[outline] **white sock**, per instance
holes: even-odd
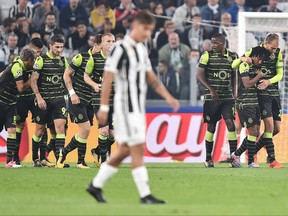
[[[92,185],[97,188],[103,188],[104,184],[115,174],[117,173],[118,169],[108,164],[103,164],[100,169],[96,176],[95,177],[92,182]]]
[[[134,168],[132,171],[132,175],[135,183],[137,187],[139,194],[141,198],[145,197],[151,194],[149,183],[149,179],[147,170],[145,166],[141,166],[141,167]]]

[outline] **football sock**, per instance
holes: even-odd
[[[133,178],[138,190],[139,194],[141,198],[145,197],[151,194],[149,183],[148,171],[147,170],[145,166],[140,166],[142,167],[139,167],[132,169],[132,174]]]
[[[46,155],[47,141],[48,137],[47,132],[47,130],[45,130],[42,137],[40,144],[40,161],[44,160],[45,158],[46,160]]]
[[[58,160],[61,147],[62,148],[64,148],[65,142],[65,134],[57,134],[56,137],[55,143],[56,155],[55,155],[57,160]]]
[[[54,155],[56,151],[55,146],[56,135],[55,134],[51,134],[51,136],[49,144],[47,145],[46,152],[49,153],[52,151],[54,152]]]
[[[213,145],[213,141],[214,133],[212,133],[208,131],[206,133],[205,143],[206,147],[206,162],[212,160],[212,156],[211,153],[212,155]]]
[[[92,185],[97,188],[103,188],[104,184],[114,175],[117,173],[118,170],[119,169],[108,164],[103,164],[100,169],[99,171],[95,177],[92,182]]]
[[[270,163],[274,161],[275,161],[275,153],[274,144],[272,138],[273,137],[272,133],[270,133],[264,132],[263,137],[264,139],[263,140],[266,146],[267,154],[268,154]]]
[[[41,137],[37,137],[36,135],[33,135],[32,140],[32,160],[34,161],[39,158],[38,156],[38,152],[41,140]]]
[[[69,144],[64,148],[63,148],[62,152],[65,156],[72,151],[77,148],[78,141],[77,143],[76,137],[78,135],[73,136]]]
[[[264,136],[263,138],[264,134],[262,134],[262,135],[259,139],[257,143],[256,141],[256,145],[255,154],[263,147],[264,147],[265,143],[264,140]]]
[[[235,151],[235,155],[237,156],[241,156],[243,152],[244,153],[247,149],[247,137],[244,139],[243,140],[241,146]]]
[[[114,137],[112,140],[109,136],[107,140],[108,151],[108,155],[111,155],[111,148],[115,141]]]
[[[101,134],[99,134],[98,139],[98,144],[99,150],[101,157],[101,163],[105,162],[106,161],[107,147],[107,138],[108,140],[107,136],[105,136]]]
[[[87,146],[87,139],[79,138],[77,135],[76,140],[77,140],[78,156],[78,164],[83,162],[85,161],[85,157]]]
[[[230,149],[230,155],[234,152],[236,151],[237,147],[237,136],[236,131],[232,132],[228,132],[228,138]]]
[[[20,161],[19,155],[20,145],[22,133],[22,129],[17,127],[16,128],[16,137],[15,148],[14,157],[14,161]]]
[[[8,163],[13,160],[13,158],[15,150],[16,138],[16,134],[8,134],[7,143],[7,157],[6,162]]]
[[[248,135],[247,142],[246,140],[248,152],[248,164],[252,163],[253,162],[254,162],[255,149],[256,137],[254,136]]]

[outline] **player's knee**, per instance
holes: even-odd
[[[278,135],[276,134],[280,133],[281,129],[280,124],[275,124],[274,127],[273,132],[273,136]]]
[[[207,130],[212,133],[215,133],[216,128],[216,124],[208,124]]]
[[[43,134],[45,129],[45,125],[42,125],[36,124],[35,131],[35,135],[38,137],[42,137]]]
[[[225,122],[228,130],[229,131],[231,132],[236,130],[235,126],[234,121],[229,119],[230,120],[226,120]]]
[[[108,130],[104,129],[101,129],[100,132],[101,135],[107,137],[108,137],[109,133]]]

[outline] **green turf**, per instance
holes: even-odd
[[[200,164],[148,164],[151,188],[156,197],[165,199],[168,203],[162,206],[140,205],[137,192],[128,165],[123,165],[121,169],[117,174],[105,187],[105,196],[109,204],[99,204],[85,191],[85,187],[95,175],[98,169],[80,170],[72,167],[68,169],[42,168],[36,168],[28,167],[20,169],[5,169],[1,163],[0,172],[0,215],[152,215],[269,215],[288,215],[288,169],[268,169],[266,164],[262,164],[262,169],[229,169],[226,164],[217,165],[216,169],[206,169]]]

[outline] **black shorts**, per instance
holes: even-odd
[[[223,116],[224,120],[233,119],[235,119],[235,104],[234,100],[224,100],[222,101],[216,101],[218,102],[210,101],[205,101],[204,104],[204,109],[203,113],[204,121],[206,123],[216,124]]]
[[[281,121],[282,117],[282,110],[281,105],[280,96],[266,96],[260,95],[259,97],[258,95],[259,106],[261,115],[261,119],[270,118],[268,117],[273,117],[273,120],[276,121]]]
[[[71,100],[69,98],[69,112],[71,120],[71,122],[73,122],[77,124],[79,123],[83,123],[89,121],[92,127],[93,123],[94,111],[92,105],[82,101],[81,100],[80,104],[72,104]]]
[[[35,96],[33,95],[31,96],[19,97],[17,100],[16,109],[17,107],[17,115],[16,122],[19,123],[25,122],[25,121],[28,116],[29,110],[32,114],[32,118],[33,120],[33,115],[35,108]]]
[[[259,107],[249,106],[242,106],[241,108],[237,108],[238,113],[240,121],[243,127],[249,128],[255,125],[260,125],[261,118],[260,117],[260,112]]]
[[[63,119],[67,120],[67,113],[66,106],[64,98],[60,98],[62,99],[58,99],[48,100],[46,102],[46,106],[47,106],[46,110],[43,110],[38,107],[38,105],[36,105],[34,115],[35,119],[35,123],[42,125],[48,124],[49,125],[56,119]]]
[[[101,127],[98,123],[98,128],[101,128],[106,126],[109,125],[109,129],[112,130],[114,130],[114,124],[113,117],[114,107],[112,106],[111,105],[109,111],[108,115],[107,124],[105,125],[101,125]],[[99,111],[100,105],[94,105],[93,108],[94,108],[94,112],[97,119],[97,112]]]
[[[15,128],[16,126],[16,116],[17,112],[16,109],[16,105],[7,105],[0,103],[0,108],[1,112],[0,113],[0,131],[2,131],[4,125],[6,130],[9,128]]]

